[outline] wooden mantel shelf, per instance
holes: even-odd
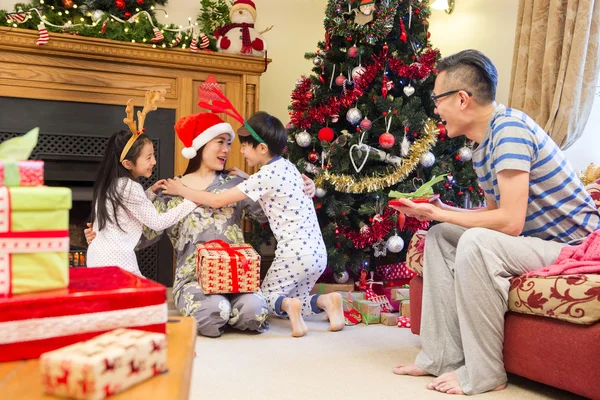
[[[43,46],[36,46],[38,31],[0,26],[0,97],[6,97],[119,105],[123,105],[132,97],[136,106],[143,106],[145,91],[152,89],[164,89],[168,92],[161,107],[176,110],[176,118],[202,111],[197,107],[196,91],[199,85],[210,75],[214,75],[227,96],[242,115],[249,116],[258,110],[260,77],[271,60],[262,58],[201,51],[194,53],[187,49],[153,48],[149,45],[78,36],[68,34],[50,33],[49,43]],[[238,144],[234,142],[228,164],[246,169],[243,157],[239,153]],[[180,156],[181,144],[177,139],[175,153],[175,173],[182,173],[188,162]],[[240,125],[228,116],[227,120],[235,129]]]

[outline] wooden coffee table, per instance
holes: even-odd
[[[193,317],[170,317],[167,326],[167,341],[168,345],[167,356],[168,372],[152,378],[109,398],[114,399],[151,398],[160,399],[177,399],[188,400],[191,380],[192,365],[194,357],[196,336],[196,324]],[[40,374],[39,359],[0,363],[0,387],[1,399],[56,399],[56,397],[45,395],[42,388],[42,381]]]

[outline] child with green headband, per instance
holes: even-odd
[[[286,146],[288,135],[281,121],[265,112],[258,112],[248,119],[237,132],[241,143],[241,151],[250,166],[260,165],[260,170],[235,187],[218,194],[186,188],[177,180],[170,179],[163,185],[164,193],[183,196],[203,205],[218,208],[249,198],[258,202],[266,215],[277,242],[275,259],[269,269],[261,287],[271,313],[280,316],[288,316],[292,324],[294,337],[300,337],[308,333],[303,317],[325,311],[329,318],[331,331],[338,331],[344,328],[344,320],[341,294],[310,295],[311,289],[327,265],[327,254],[313,203],[303,192],[304,184],[301,175],[295,166],[281,156]]]

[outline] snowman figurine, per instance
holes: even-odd
[[[266,44],[261,34],[253,27],[257,16],[255,4],[250,0],[236,0],[230,10],[230,16],[231,24],[218,28],[214,34],[217,39],[217,47],[220,52],[235,54],[258,56],[264,56],[266,49]]]

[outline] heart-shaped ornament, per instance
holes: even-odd
[[[355,144],[350,147],[350,152],[349,154],[351,162],[353,166],[357,173],[360,173],[361,171],[364,167],[368,159],[369,154],[370,152],[370,148],[369,146],[365,146],[362,144]],[[366,154],[364,159],[360,165],[360,167],[357,167],[356,163],[353,156],[353,151],[354,149],[358,149],[360,151],[366,150]]]
[[[406,96],[410,97],[415,91],[414,87],[412,87],[409,83],[409,85],[404,87],[403,90]]]

